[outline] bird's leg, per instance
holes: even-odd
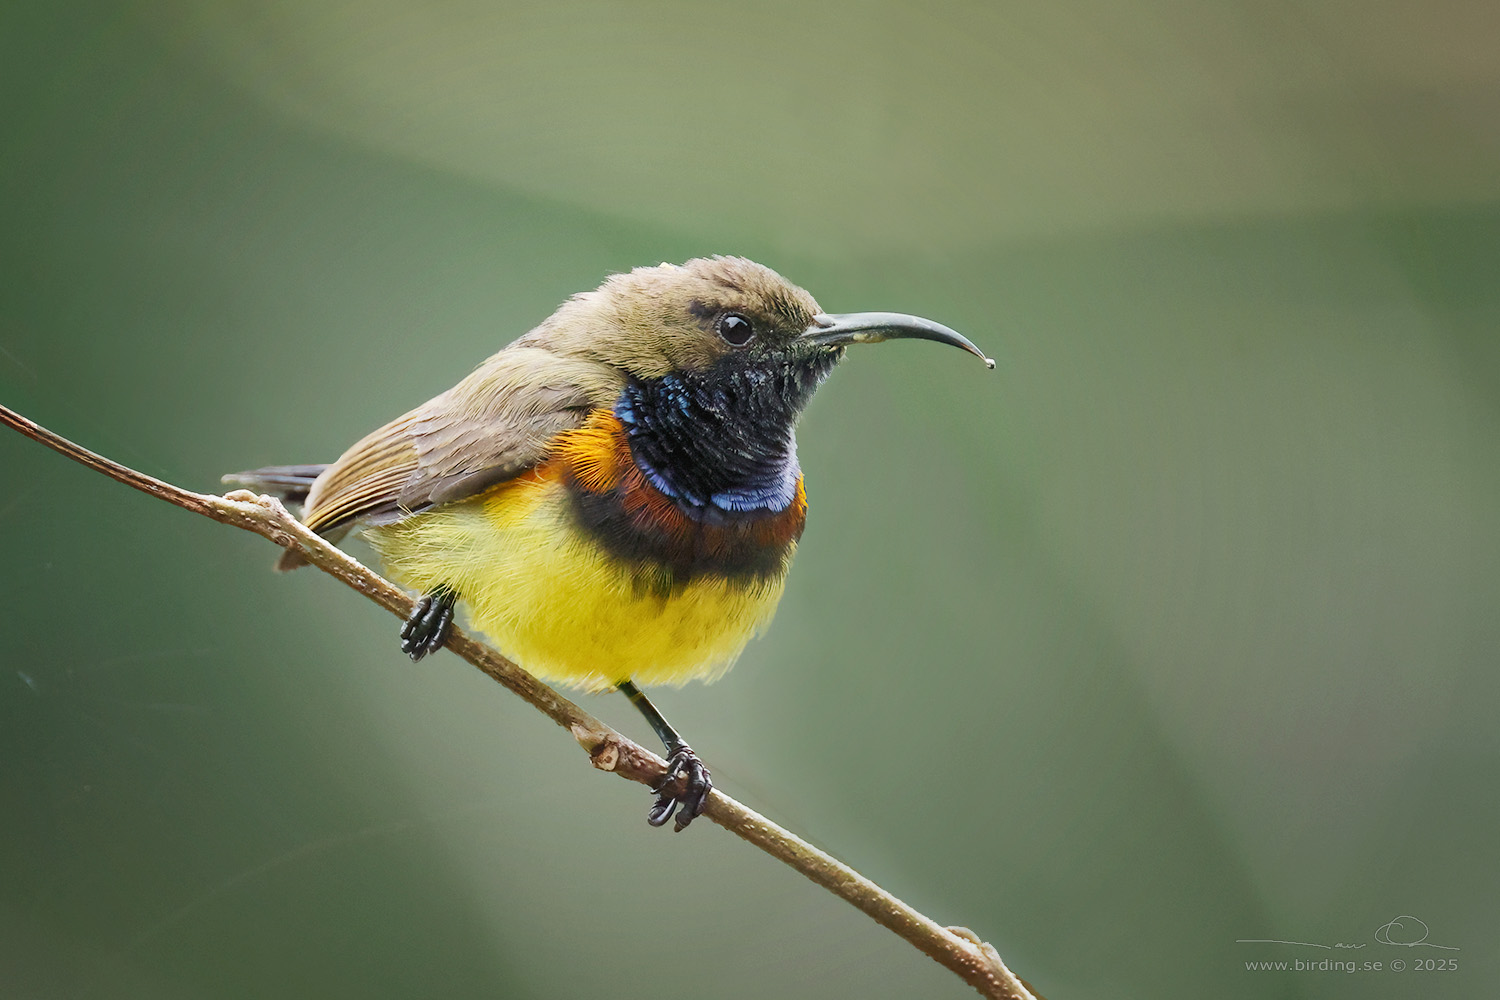
[[[441,648],[450,634],[457,595],[450,589],[441,585],[419,599],[411,615],[406,621],[400,633],[402,650],[415,662]]]
[[[667,773],[653,789],[657,794],[657,800],[648,813],[648,824],[662,826],[677,812],[674,828],[677,833],[684,829],[700,814],[712,788],[710,772],[697,755],[664,718],[651,702],[632,682],[627,680],[616,686],[642,714],[662,741],[667,752]],[[681,775],[682,790],[674,795],[671,791]]]

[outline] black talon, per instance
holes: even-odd
[[[445,587],[439,587],[431,593],[421,597],[400,632],[401,648],[414,662],[441,648],[450,634],[457,595]]]
[[[677,802],[675,798],[667,797],[659,797],[657,801],[648,812],[648,824],[654,827],[662,826],[671,818],[677,807]]]
[[[647,821],[651,826],[662,826],[676,814],[674,832],[681,832],[702,812],[712,788],[710,771],[686,742],[678,735],[639,689],[628,680],[616,685],[641,712],[661,739],[668,753],[666,775],[652,788],[658,797],[648,812]]]
[[[677,816],[673,831],[681,832],[701,813],[712,788],[710,772],[693,750],[685,743],[680,745],[668,755],[668,772],[653,790],[658,794],[657,802],[648,815],[648,822],[655,826],[663,825],[677,808]],[[670,795],[669,789],[681,775],[681,792],[675,796]]]

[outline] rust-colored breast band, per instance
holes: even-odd
[[[560,477],[569,488],[578,525],[617,558],[667,573],[674,585],[684,583],[696,576],[715,575],[731,579],[764,580],[781,576],[805,523],[806,503],[800,476],[794,501],[785,511],[720,515],[709,521],[696,516],[654,487],[633,460],[625,427],[610,410],[598,409],[582,427],[559,434],[541,473],[545,478]]]

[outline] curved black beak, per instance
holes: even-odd
[[[855,343],[875,343],[895,339],[924,339],[957,347],[979,357],[992,370],[996,363],[984,355],[976,345],[954,330],[936,322],[912,315],[887,312],[863,312],[846,314],[818,314],[802,336],[807,340],[821,345],[840,346]]]

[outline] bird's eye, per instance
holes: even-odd
[[[755,332],[752,324],[745,316],[735,313],[727,313],[718,320],[717,331],[723,340],[733,346],[742,346],[748,343],[753,337]]]

